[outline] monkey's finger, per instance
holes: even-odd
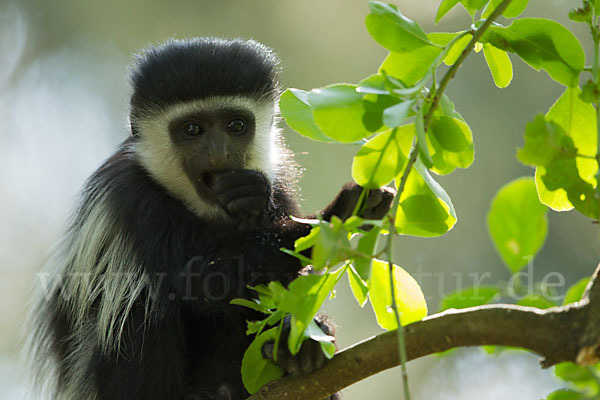
[[[269,194],[268,187],[261,185],[246,185],[242,186],[238,186],[224,191],[220,191],[220,188],[215,188],[215,193],[217,197],[221,202],[226,204],[237,199],[245,198],[250,197],[262,197],[266,200]]]

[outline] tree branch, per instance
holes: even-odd
[[[542,367],[548,367],[567,360],[583,365],[595,364],[600,360],[600,264],[591,279],[583,299],[578,303],[544,310],[528,307],[501,304],[481,306],[458,310],[453,309],[427,317],[421,321],[405,326],[405,338],[408,360],[462,346],[500,345],[518,347],[532,351],[542,357]],[[320,369],[310,374],[294,377],[289,376],[269,383],[248,399],[255,400],[280,399],[296,399],[301,400],[322,399],[350,385],[386,369],[399,365],[396,331],[391,331],[352,346],[338,353]]]

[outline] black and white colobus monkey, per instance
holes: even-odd
[[[245,333],[245,321],[253,318],[252,311],[228,303],[233,297],[252,297],[246,286],[278,280],[287,285],[302,269],[298,261],[278,250],[282,247],[292,248],[295,240],[309,232],[309,227],[288,218],[298,212],[294,196],[296,169],[276,127],[279,89],[276,58],[271,50],[254,41],[204,38],[171,42],[149,49],[139,57],[131,76],[133,90],[130,115],[131,134],[118,149],[88,180],[69,229],[46,269],[54,279],[53,290],[36,306],[33,346],[41,376],[51,387],[50,398],[57,400],[116,400],[241,399],[247,396],[240,379],[241,358],[251,339]],[[310,371],[323,363],[319,348],[306,343],[298,357],[279,357],[287,372]],[[348,184],[321,214],[327,220],[334,214],[347,219],[359,198],[360,187]],[[393,194],[383,191],[372,191],[366,201],[365,214],[372,218],[382,217],[388,209]]]

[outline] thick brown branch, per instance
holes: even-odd
[[[599,264],[582,301],[572,305],[541,310],[534,308],[511,305],[490,305],[458,310],[451,310],[431,316],[405,327],[405,337],[408,360],[462,346],[499,345],[519,347],[535,352],[543,358],[542,365],[548,367],[563,361],[571,361],[583,364],[591,364],[600,361],[600,282],[597,278],[600,271]],[[258,394],[251,396],[251,400],[282,399],[321,399],[363,379],[399,364],[396,332],[388,332],[350,347],[340,352],[320,369],[310,374],[298,377],[286,377],[265,385]]]

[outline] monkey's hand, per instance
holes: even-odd
[[[323,218],[328,221],[335,215],[344,221],[351,216],[360,198],[363,188],[354,183],[348,183],[343,187],[341,191],[331,204],[322,212]],[[380,219],[384,217],[389,210],[396,191],[388,186],[382,188],[369,190],[368,195],[364,198],[359,206],[359,216],[368,219]]]
[[[282,333],[277,351],[277,360],[275,360],[274,353],[275,342],[271,341],[265,342],[262,348],[263,357],[269,360],[283,368],[287,374],[294,375],[307,374],[321,367],[326,359],[321,348],[320,343],[311,339],[304,341],[298,354],[292,355],[287,345],[290,328],[290,317],[288,316],[283,321]],[[333,336],[334,332],[333,324],[323,315],[316,315],[315,321],[325,334]]]
[[[220,171],[214,173],[213,180],[211,187],[220,205],[231,217],[240,222],[246,224],[251,224],[260,221],[266,214],[270,202],[271,192],[271,187],[266,177],[258,171],[252,170],[236,170],[232,171]]]

